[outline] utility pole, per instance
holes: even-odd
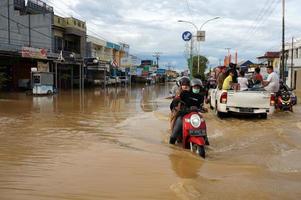
[[[157,64],[157,68],[159,68],[159,63],[160,55],[163,53],[159,52],[154,52],[153,58],[154,56],[156,59]]]
[[[10,27],[10,0],[7,0],[7,6],[8,20],[8,44],[12,43],[11,42],[11,38]]]
[[[190,80],[192,78],[192,74],[193,62],[193,54],[192,56],[193,52],[192,53],[193,49],[193,38],[191,38],[190,53],[190,62],[189,63],[190,67],[189,65],[190,73]]]
[[[29,47],[31,47],[31,15],[29,12],[28,17],[28,26],[29,24],[28,29],[29,33],[28,31],[29,37]]]
[[[280,77],[283,81],[285,84],[285,73],[284,75],[285,69],[285,60],[284,62],[285,56],[285,0],[282,0],[282,58],[281,62]]]
[[[291,58],[291,69],[290,76],[291,82],[290,80],[291,84],[291,88],[293,89],[293,80],[294,66],[293,60],[294,54],[294,37],[292,37],[292,43]]]

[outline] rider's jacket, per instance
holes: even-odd
[[[195,107],[199,109],[201,108],[204,101],[204,95],[200,94],[196,94],[191,92],[192,91],[182,91],[180,95],[174,98],[170,105],[170,109],[173,110],[178,104],[180,101],[182,104],[182,109],[183,107],[186,108]]]

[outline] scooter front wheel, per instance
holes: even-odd
[[[198,145],[197,148],[197,152],[199,156],[205,159],[205,153],[206,155],[205,151],[205,147],[202,145]]]

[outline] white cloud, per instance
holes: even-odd
[[[240,59],[248,59],[256,61],[256,57],[269,50],[280,49],[281,39],[281,0],[268,0],[264,1],[260,0],[247,1],[235,0],[222,1],[214,0],[209,1],[199,0],[188,0],[190,9],[189,11],[185,1],[171,0],[154,0],[150,1],[140,0],[89,0],[83,1],[75,0],[47,0],[52,3],[59,14],[71,15],[87,21],[89,33],[100,35],[105,38],[116,42],[121,41],[130,44],[132,52],[142,56],[152,58],[152,52],[157,51],[163,52],[162,57],[162,61],[181,67],[186,66],[185,55],[184,57],[185,44],[181,38],[182,31],[189,30],[195,32],[195,29],[191,25],[182,23],[176,23],[178,19],[193,21],[198,27],[207,20],[219,15],[221,19],[209,23],[204,26],[204,30],[206,30],[206,42],[201,43],[201,47],[200,52],[209,58],[211,64],[219,65],[219,60],[224,58],[227,52],[225,48],[232,48],[232,54],[237,48]],[[301,4],[296,0],[287,0],[286,10],[287,12],[287,39],[291,36],[300,36],[301,32],[299,24]]]

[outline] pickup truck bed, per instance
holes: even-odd
[[[273,99],[272,94],[266,91],[249,91],[219,90],[215,89],[210,91],[210,105],[216,112],[219,115],[230,112],[240,113],[253,114],[260,114],[266,117],[266,115],[274,112]]]

